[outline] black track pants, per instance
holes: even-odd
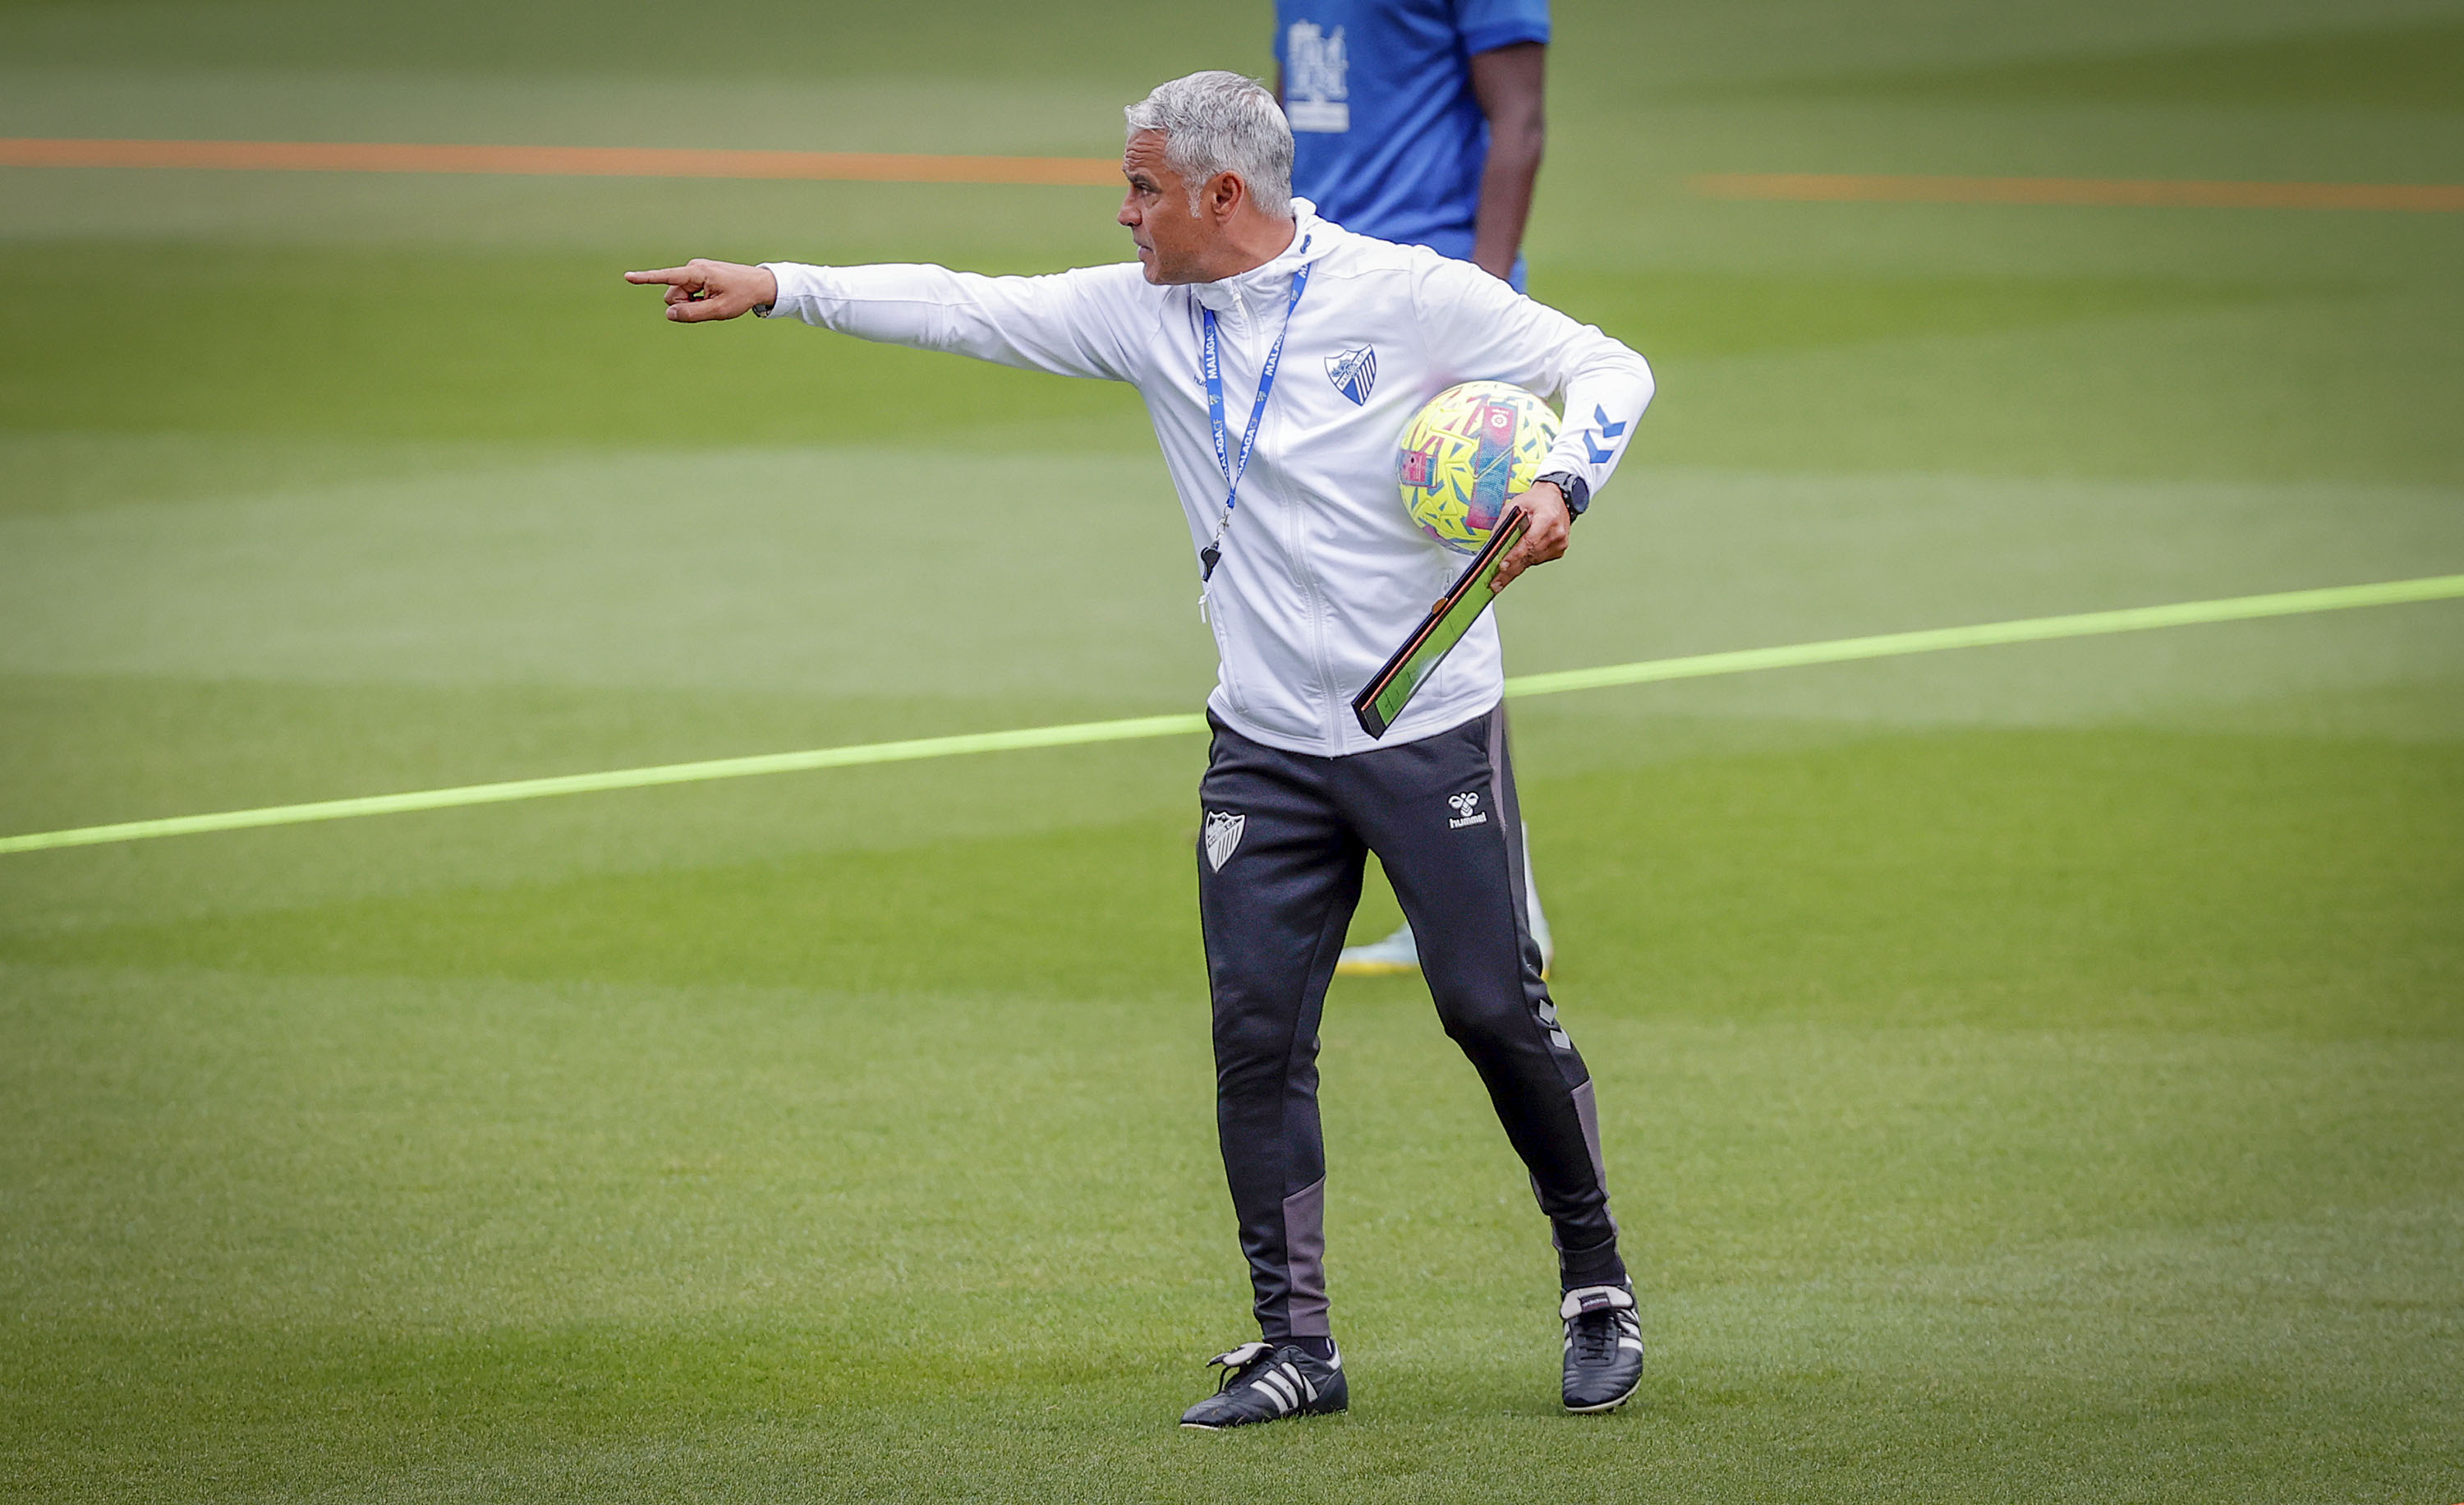
[[[1262,746],[1218,723],[1200,792],[1199,900],[1212,996],[1221,1143],[1265,1337],[1329,1335],[1323,1263],[1324,1153],[1316,1100],[1318,1031],[1323,1003],[1361,890],[1366,852],[1377,853],[1417,938],[1421,966],[1445,1029],[1477,1069],[1552,1228],[1568,1287],[1624,1280],[1607,1199],[1590,1076],[1557,1020],[1527,918],[1522,831],[1500,709],[1436,737],[1334,760]]]

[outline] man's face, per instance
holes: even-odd
[[[1140,130],[1128,137],[1122,166],[1128,185],[1117,221],[1132,232],[1147,280],[1157,285],[1205,280],[1196,270],[1212,236],[1208,220],[1193,210],[1187,182],[1166,164],[1163,133]]]

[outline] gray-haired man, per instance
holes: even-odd
[[[1129,110],[1122,209],[1139,261],[1034,277],[983,277],[917,265],[842,268],[699,262],[627,277],[666,285],[669,318],[692,323],[759,312],[879,340],[1135,386],[1146,403],[1189,524],[1221,665],[1208,708],[1216,738],[1200,791],[1199,906],[1212,992],[1221,1141],[1263,1339],[1220,1356],[1223,1385],[1182,1418],[1204,1429],[1344,1409],[1349,1383],[1331,1336],[1322,1260],[1325,1172],[1315,1094],[1318,1018],[1370,852],[1376,852],[1422,942],[1423,968],[1444,1025],[1477,1068],[1556,1235],[1567,1341],[1562,1393],[1570,1410],[1613,1409],[1639,1387],[1643,1346],[1608,1203],[1590,1076],[1556,1014],[1524,913],[1520,818],[1499,728],[1503,665],[1494,619],[1485,617],[1380,741],[1352,719],[1348,701],[1448,585],[1458,564],[1405,519],[1393,487],[1393,446],[1406,420],[1436,392],[1468,379],[1498,379],[1564,397],[1568,426],[1522,504],[1532,523],[1499,569],[1500,583],[1565,552],[1573,514],[1609,476],[1653,391],[1649,367],[1633,352],[1463,261],[1347,232],[1288,194],[1292,137],[1271,94],[1237,75],[1205,72],[1165,84]]]

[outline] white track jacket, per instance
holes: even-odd
[[[1133,262],[1032,277],[985,277],[915,264],[831,268],[770,263],[780,288],[773,313],[869,340],[954,352],[1044,372],[1129,382],[1141,392],[1198,548],[1214,538],[1228,488],[1215,453],[1201,363],[1201,306],[1217,311],[1227,449],[1237,456],[1267,352],[1284,327],[1292,277],[1305,262],[1311,267],[1205,601],[1221,661],[1209,709],[1241,735],[1291,753],[1337,757],[1436,735],[1485,712],[1502,698],[1504,672],[1494,612],[1464,637],[1381,741],[1363,733],[1349,704],[1460,573],[1466,561],[1419,532],[1403,510],[1397,482],[1397,443],[1409,419],[1435,394],[1464,380],[1499,379],[1563,402],[1565,428],[1542,473],[1573,472],[1599,493],[1655,390],[1647,363],[1622,343],[1525,297],[1470,264],[1343,231],[1299,199],[1292,247],[1260,269],[1209,284],[1155,286]]]

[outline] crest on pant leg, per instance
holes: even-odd
[[[1212,870],[1220,872],[1240,843],[1245,825],[1245,815],[1221,811],[1208,811],[1203,833],[1204,850]]]

